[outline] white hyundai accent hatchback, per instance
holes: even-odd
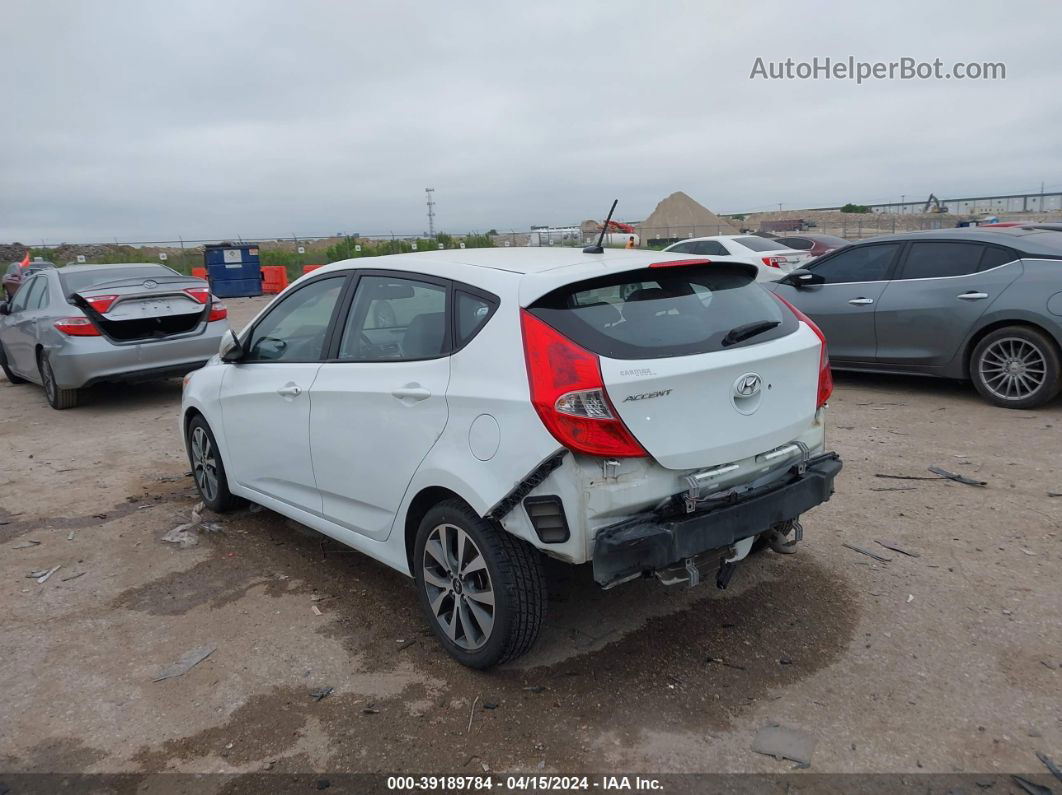
[[[642,251],[503,248],[430,252],[336,262],[296,281],[238,335],[230,334],[217,357],[185,379],[181,426],[198,488],[206,505],[221,512],[248,500],[283,514],[414,577],[426,618],[445,649],[465,665],[482,668],[516,657],[533,645],[547,607],[541,555],[591,567],[602,588],[643,576],[692,585],[707,577],[723,588],[758,538],[779,552],[793,551],[802,531],[797,517],[830,497],[841,461],[825,449],[825,404],[832,388],[825,340],[811,321],[757,283],[753,266]]]

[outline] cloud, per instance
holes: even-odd
[[[1062,109],[1054,100],[1062,66],[1052,58],[1062,5],[1038,4],[1035,14],[1000,14],[995,3],[974,2],[955,8],[915,2],[849,5],[769,2],[753,6],[692,2],[381,4],[252,0],[166,4],[108,0],[84,4],[7,0],[5,66],[0,85],[8,109],[0,133],[0,239],[97,241],[332,234],[337,231],[416,233],[426,226],[423,188],[436,187],[438,226],[444,230],[526,229],[530,223],[570,223],[602,214],[618,195],[621,218],[646,217],[660,198],[680,188],[719,212],[919,197],[1038,189],[1041,180],[1060,188]],[[865,60],[1003,61],[1008,68],[1005,81],[750,81],[753,61],[849,57]]]

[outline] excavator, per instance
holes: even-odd
[[[935,195],[931,193],[928,198],[923,210],[923,213],[947,213],[948,210]]]

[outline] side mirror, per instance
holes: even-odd
[[[785,275],[779,282],[799,288],[814,285],[823,284],[825,280],[820,276],[809,270],[802,268],[798,268]]]
[[[244,352],[241,344],[235,332],[231,329],[228,329],[221,339],[218,352],[221,360],[228,363],[239,361],[242,357]]]
[[[10,315],[10,307],[9,302],[5,301],[0,304],[0,315]]]

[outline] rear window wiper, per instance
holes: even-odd
[[[750,323],[739,326],[732,329],[722,338],[721,345],[724,347],[743,341],[779,326],[781,321],[764,320]]]

